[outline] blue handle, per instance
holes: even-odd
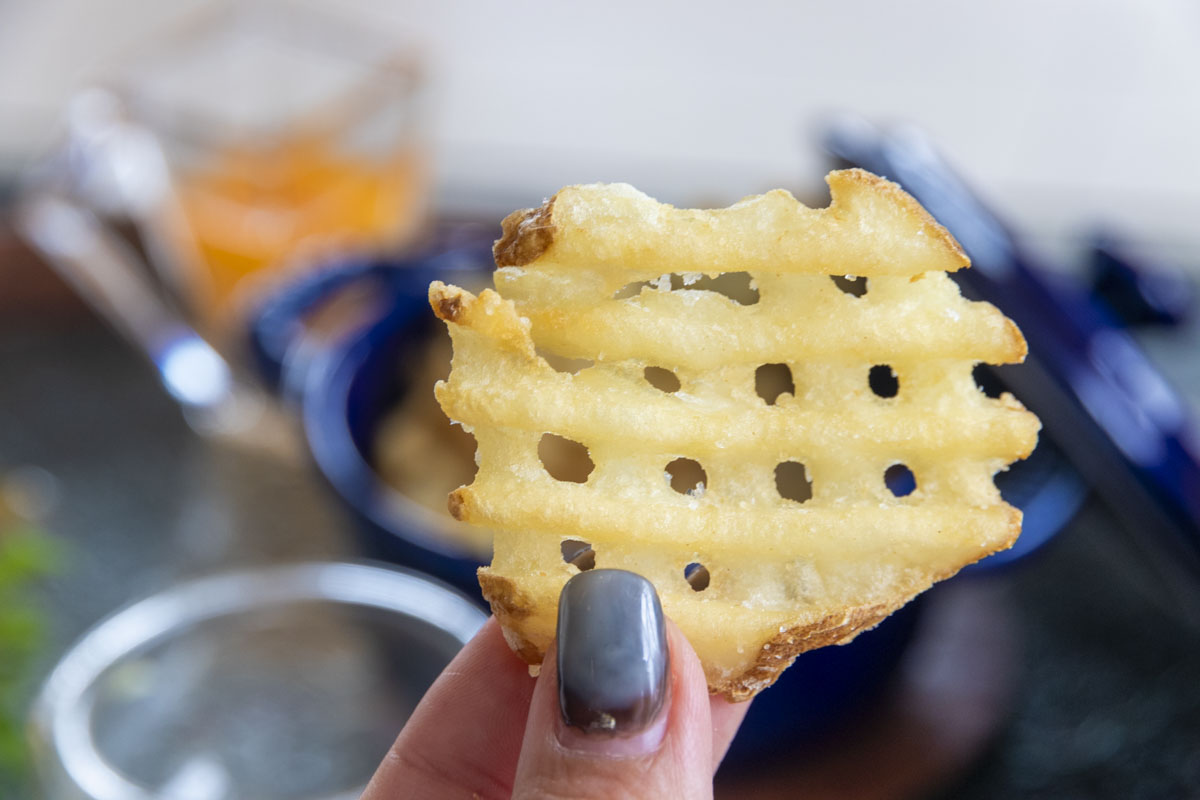
[[[848,124],[832,129],[825,144],[837,158],[897,180],[949,229],[971,256],[974,268],[956,276],[967,295],[994,303],[1028,333],[1031,357],[1025,365],[1002,373],[1006,383],[1040,416],[1049,435],[1088,482],[1134,532],[1159,534],[1158,541],[1200,573],[1200,454],[1193,447],[1198,438],[1182,402],[1120,325],[1111,309],[1098,304],[1078,287],[1056,281],[1037,266],[1018,240],[952,172],[926,138],[912,130],[881,132],[865,124]]]
[[[1185,274],[1173,265],[1161,263],[1147,263],[1146,259],[1110,234],[1105,233],[1096,237],[1091,246],[1092,291],[1097,300],[1107,306],[1121,322],[1130,327],[1142,325],[1175,326],[1184,324],[1192,314],[1197,300],[1196,292]]]

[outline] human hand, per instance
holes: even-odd
[[[434,683],[393,745],[364,794],[362,800],[394,800],[398,798],[626,798],[703,798],[712,796],[712,777],[750,704],[733,704],[709,693],[699,661],[684,636],[662,613],[653,585],[635,574],[618,570],[590,570],[573,577],[564,589],[560,604],[556,646],[549,649],[537,680],[509,649],[495,620],[491,618]]]

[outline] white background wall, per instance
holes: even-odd
[[[538,200],[564,183],[625,179],[672,202],[723,202],[777,185],[811,191],[824,169],[811,134],[830,110],[851,110],[878,120],[908,120],[926,127],[971,180],[1008,213],[1039,234],[1062,237],[1105,218],[1180,251],[1200,252],[1200,4],[1188,0],[1016,0],[994,3],[924,0],[904,2],[661,2],[622,0],[603,2],[349,0],[325,4],[396,35],[420,40],[428,53],[439,195],[443,204],[501,209]],[[13,164],[43,146],[62,99],[104,65],[206,3],[201,0],[0,0],[0,159]]]

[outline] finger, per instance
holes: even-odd
[[[532,699],[513,797],[563,797],[584,798],[659,797],[710,798],[713,760],[713,718],[706,682],[698,659],[679,630],[665,621],[653,585],[638,575],[620,570],[590,570],[569,580],[560,598],[557,646],[546,658]],[[730,719],[721,719],[720,735],[730,737]]]
[[[364,794],[362,800],[394,800],[413,797],[428,798],[456,797],[507,798],[511,794],[525,720],[535,684],[526,665],[513,655],[494,619],[490,619],[434,682],[398,737]]]
[[[751,705],[751,701],[732,702],[719,695],[712,695],[710,699],[710,711],[712,722],[712,745],[713,751],[712,770],[714,774],[727,752]]]

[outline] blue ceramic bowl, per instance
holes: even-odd
[[[348,262],[292,285],[262,305],[252,327],[252,342],[263,376],[299,408],[313,457],[324,476],[357,519],[356,533],[363,555],[422,570],[458,587],[482,602],[475,574],[481,560],[438,535],[439,522],[429,512],[385,484],[372,467],[373,446],[382,421],[408,390],[403,364],[416,362],[438,324],[427,303],[427,287],[433,279],[452,281],[485,276],[492,268],[490,242],[474,242],[408,262]],[[728,759],[734,767],[787,751],[799,741],[822,732],[872,700],[903,653],[921,612],[919,599],[849,644],[805,653],[770,691],[771,703],[755,703]],[[1007,499],[1025,511],[1025,529],[1016,547],[965,569],[964,577],[1010,565],[1040,547],[1072,517],[1086,494],[1085,487],[1057,450],[1044,441],[1033,456],[997,478]],[[386,312],[363,328],[311,353],[302,344],[305,318],[343,288],[366,282]]]
[[[418,569],[454,585],[482,602],[476,574],[481,559],[439,532],[448,522],[394,489],[378,475],[372,464],[377,433],[386,417],[409,389],[404,364],[417,362],[440,322],[433,316],[426,297],[431,280],[468,281],[491,269],[490,242],[465,245],[431,256],[404,261],[364,261],[344,263],[315,274],[273,295],[261,306],[252,323],[251,347],[262,377],[299,411],[310,450],[319,470],[356,519],[354,531],[364,556]],[[383,313],[361,328],[315,348],[305,343],[306,319],[342,291],[351,287],[367,288],[374,308],[383,308]]]

